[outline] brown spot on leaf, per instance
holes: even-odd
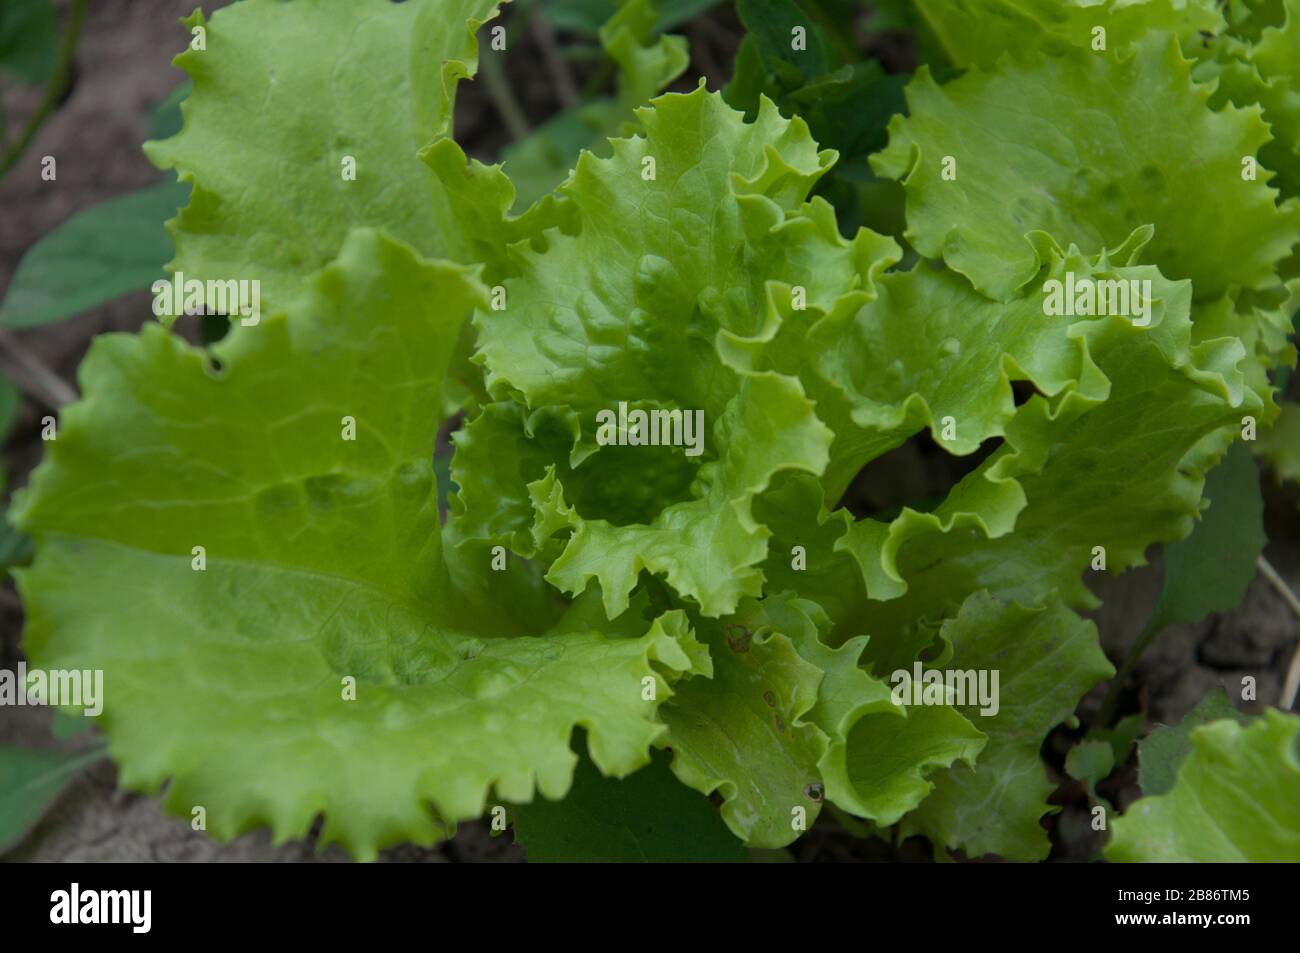
[[[753,633],[744,626],[737,623],[728,623],[723,630],[728,647],[737,654],[747,653]]]

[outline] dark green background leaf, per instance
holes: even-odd
[[[747,32],[737,56],[737,67],[724,95],[735,106],[744,101],[746,110],[756,108],[760,91],[777,101],[781,95],[826,75],[840,64],[828,34],[796,3],[785,0],[738,0],[737,10]],[[795,49],[793,45],[795,27],[802,27],[805,32],[803,49]]]
[[[104,750],[100,747],[85,751],[67,753],[2,745],[0,749],[0,855],[15,846],[49,808],[60,791],[85,767],[104,756]]]
[[[75,215],[27,250],[0,306],[0,325],[20,328],[40,325],[65,318],[129,292],[143,289],[163,274],[163,267],[172,257],[172,244],[163,224],[187,203],[188,186],[170,180],[105,202]]]
[[[192,83],[187,81],[178,85],[155,109],[151,119],[151,139],[160,140],[169,138],[180,131],[183,119],[180,106],[192,91]]]
[[[600,148],[598,141],[602,120],[587,106],[579,106],[560,112],[538,127],[528,136],[506,148],[503,154],[504,167],[516,189],[516,209],[525,209],[550,192],[566,177],[583,148]],[[603,106],[597,105],[597,110],[612,108],[608,100]]]
[[[1266,541],[1263,528],[1263,506],[1256,463],[1242,442],[1233,443],[1221,464],[1207,475],[1205,494],[1210,503],[1192,533],[1185,540],[1165,546],[1164,586],[1148,627],[1153,632],[1172,624],[1195,623],[1214,612],[1229,610],[1239,605],[1257,571],[1257,561]]]
[[[0,512],[0,571],[6,571],[13,567],[28,564],[33,553],[33,544],[31,538],[14,527],[10,521],[6,512]]]
[[[1090,794],[1096,795],[1096,784],[1110,774],[1114,767],[1114,753],[1109,741],[1097,739],[1086,739],[1070,750],[1066,759],[1066,770],[1070,776],[1085,783]]]
[[[0,571],[30,560],[32,545],[30,538],[16,530],[9,522],[6,511],[0,509]],[[0,376],[0,443],[6,439],[11,431],[21,403],[21,396],[12,381]],[[8,476],[4,466],[0,463],[0,494],[5,488]]]
[[[8,378],[0,377],[0,442],[8,437],[14,423],[16,415],[21,404],[21,397],[16,387]],[[0,484],[0,489],[4,488]]]
[[[603,24],[612,16],[619,6],[618,0],[546,0],[541,6],[542,13],[554,27],[595,36]],[[655,29],[661,33],[674,28],[719,4],[722,0],[657,0],[656,7],[660,13]]]
[[[1195,728],[1213,721],[1230,718],[1243,725],[1248,724],[1252,719],[1234,708],[1224,691],[1220,689],[1208,695],[1176,726],[1160,726],[1139,744],[1139,783],[1144,796],[1163,794],[1173,787],[1180,766],[1192,749],[1190,735]]]
[[[93,720],[80,713],[71,714],[62,708],[55,708],[51,725],[51,732],[56,739],[65,740],[76,736],[91,729],[94,725]]]
[[[52,0],[5,0],[0,6],[0,66],[27,83],[40,84],[47,81],[58,63],[58,23]]]
[[[1252,455],[1241,441],[1232,444],[1221,463],[1206,476],[1204,494],[1208,503],[1188,538],[1164,547],[1164,578],[1160,596],[1147,624],[1128,653],[1102,707],[1101,723],[1107,723],[1117,710],[1121,687],[1150,643],[1170,624],[1194,624],[1212,613],[1233,609],[1240,603],[1257,571],[1258,560],[1266,541],[1263,526],[1263,505],[1257,466]]]
[[[654,752],[653,763],[622,780],[604,778],[585,755],[578,764],[571,792],[559,803],[542,799],[513,808],[515,835],[533,862],[742,862],[747,858],[743,844],[729,832],[712,802],[678,782],[669,768],[670,757],[665,752]]]
[[[1126,760],[1143,727],[1143,716],[1138,712],[1120,720],[1113,729],[1093,731],[1089,733],[1089,738],[1106,742],[1111,748],[1114,765],[1122,765]]]
[[[869,167],[866,157],[886,146],[889,117],[906,111],[903,93],[909,74],[887,74],[876,59],[863,59],[847,38],[850,31],[829,29],[823,23],[851,23],[851,12],[838,10],[839,2],[795,4],[784,0],[741,0],[737,9],[748,31],[738,52],[732,79],[722,92],[727,102],[753,119],[763,95],[772,100],[786,117],[800,116],[821,148],[835,149],[841,157],[815,191],[834,205],[843,235],[850,236],[862,225],[889,235],[903,233],[904,195],[897,183],[880,180]],[[807,30],[805,51],[791,49],[792,27],[801,25]]]

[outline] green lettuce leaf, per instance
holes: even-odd
[[[1272,139],[1259,148],[1260,165],[1278,174],[1273,184],[1283,196],[1292,197],[1300,194],[1300,72],[1293,67],[1274,72],[1279,67],[1254,57],[1255,49],[1225,40],[1213,49],[1216,55],[1204,57],[1194,72],[1199,81],[1216,84],[1210,104],[1217,109],[1227,101],[1238,107],[1255,107],[1262,110],[1263,117],[1269,125]],[[1292,22],[1300,21],[1300,13],[1292,15]]]
[[[1056,55],[1074,50],[1094,50],[1094,27],[1105,28],[1105,51],[1124,50],[1153,30],[1176,33],[1189,48],[1201,42],[1200,32],[1213,33],[1223,27],[1223,19],[1213,0],[915,0],[917,7],[955,66],[991,66],[1006,53],[1015,56],[1029,49]]]
[[[246,0],[204,20],[206,46],[177,58],[193,80],[180,132],[149,152],[194,188],[174,227],[177,269],[189,277],[261,280],[264,319],[200,351],[161,327],[100,339],[81,371],[82,392],[13,513],[39,554],[20,575],[33,663],[106,671],[105,732],[125,786],[165,795],[176,814],[202,805],[218,838],[268,823],[277,839],[321,833],[367,859],[388,843],[428,843],[497,800],[514,804],[538,855],[593,853],[565,824],[608,832],[598,846],[644,853],[638,816],[608,810],[616,791],[640,793],[655,811],[677,800],[759,849],[789,845],[830,802],[846,824],[895,825],[971,855],[1042,858],[1050,784],[1038,753],[1044,738],[1110,668],[1076,609],[1096,605],[1083,574],[1140,565],[1149,546],[1186,537],[1200,511],[1205,477],[1251,417],[1271,441],[1276,370],[1294,362],[1290,321],[1300,296],[1300,200],[1290,198],[1294,20],[1249,5],[1215,38],[1195,31],[1223,25],[1211,0],[964,0],[919,6],[963,75],[943,85],[920,73],[874,167],[907,202],[908,271],[889,274],[902,250],[819,197],[843,151],[846,189],[873,188],[863,163],[900,82],[858,63],[832,22],[850,3],[741,4],[749,32],[728,94],[654,95],[686,66],[684,43],[661,35],[647,0],[622,5],[600,37],[623,71],[617,96],[567,116],[494,167],[473,160],[448,136],[456,86],[477,68],[475,33],[496,3]],[[993,451],[939,503],[863,520],[835,507],[861,468],[926,429],[951,454]],[[1066,277],[1150,281],[1150,321],[1048,315],[1045,282]],[[1000,671],[999,712],[948,696],[925,705],[895,698],[887,684],[915,664]],[[600,418],[619,409],[703,415],[697,448],[610,444]],[[810,49],[792,57],[781,45],[793,17],[808,19]],[[1106,741],[1072,754],[1071,767],[1095,781]],[[567,804],[579,759],[569,742],[584,728],[591,762]],[[438,433],[464,407],[450,460]],[[1109,29],[1106,52],[1088,49],[1096,18]],[[1254,182],[1240,177],[1247,154],[1266,164]]]
[[[176,168],[182,181],[194,184],[190,203],[170,225],[177,251],[169,269],[200,279],[258,279],[264,312],[287,306],[297,295],[308,277],[334,258],[351,228],[380,226],[424,254],[474,262],[444,189],[418,157],[420,150],[449,131],[457,82],[474,74],[477,63],[476,29],[496,12],[498,0],[414,0],[401,4],[380,0],[338,4],[322,0],[247,0],[219,10],[209,21],[200,11],[184,21],[187,28],[205,30],[205,50],[187,49],[174,62],[190,76],[194,89],[182,106],[185,124],[174,138],[146,144],[146,153],[159,168]],[[355,181],[344,179],[344,157],[356,159]]]
[[[948,618],[971,593],[985,588],[1004,599],[1034,606],[1056,596],[1073,608],[1096,605],[1080,575],[1101,558],[1110,573],[1143,564],[1149,544],[1186,537],[1199,510],[1204,474],[1222,455],[1243,415],[1263,413],[1258,397],[1244,387],[1238,370],[1245,351],[1238,340],[1224,339],[1193,346],[1185,296],[1171,297],[1146,329],[1120,317],[1080,322],[1089,357],[1109,383],[1109,399],[1093,404],[1069,389],[1053,400],[1038,394],[1020,407],[1005,429],[1005,444],[960,483],[938,507],[926,514],[907,508],[890,523],[867,519],[854,523],[835,545],[858,561],[871,600],[858,608],[848,629],[872,634],[868,655],[875,670],[905,667],[913,656],[916,620]]]
[[[857,665],[866,637],[858,637],[833,650],[821,640],[829,622],[818,605],[782,592],[759,602],[745,600],[737,613],[720,621],[701,620],[696,627],[711,647],[714,664],[712,680],[686,680],[659,712],[670,728],[664,742],[674,751],[673,770],[684,783],[704,793],[721,792],[723,817],[732,831],[756,847],[780,847],[793,841],[813,822],[824,802],[886,826],[920,804],[932,786],[925,777],[961,759],[971,765],[986,739],[953,707],[896,705],[889,689]]]
[[[492,598],[470,598],[455,588],[440,537],[432,461],[441,386],[461,322],[486,292],[466,267],[423,260],[404,244],[364,229],[353,234],[289,312],[233,331],[211,351],[218,367],[158,325],[98,339],[80,375],[84,400],[66,410],[44,463],[16,504],[17,523],[36,538],[40,555],[19,581],[29,616],[24,648],[35,665],[105,671],[104,727],[124,786],[154,793],[167,781],[166,805],[179,814],[204,805],[209,831],[222,840],[267,823],[277,839],[306,836],[318,814],[325,814],[322,842],[339,841],[361,859],[397,842],[430,843],[456,821],[481,814],[490,789],[507,801],[564,795],[577,759],[568,742],[575,725],[588,729],[591,756],[602,772],[619,777],[647,763],[649,746],[665,731],[642,692],[651,683],[662,702],[678,674],[707,665],[680,612],[607,635],[579,605],[562,615],[528,573],[478,571],[497,580]],[[205,546],[203,571],[195,571],[195,546]],[[345,416],[355,422],[355,440],[344,439]]]
[[[1047,856],[1050,845],[1039,818],[1055,809],[1046,802],[1055,787],[1038,753],[1046,733],[1069,717],[1080,699],[1095,684],[1115,674],[1098,644],[1096,627],[1059,604],[1031,610],[977,592],[965,602],[956,618],[944,625],[943,636],[952,653],[936,662],[934,668],[998,672],[998,708],[994,714],[983,714],[977,702],[956,708],[990,738],[976,765],[956,765],[934,777],[935,791],[904,822],[904,833],[922,833],[939,846],[963,849],[971,858],[993,853],[1012,860],[1040,860]]]
[[[493,393],[519,394],[530,407],[565,404],[584,413],[612,406],[611,401],[663,397],[717,414],[739,385],[733,380],[715,383],[718,362],[713,343],[718,329],[750,328],[765,311],[764,281],[821,264],[788,260],[798,253],[811,257],[806,241],[790,252],[780,247],[798,236],[770,233],[781,228],[784,211],[796,209],[834,160],[834,153],[819,152],[801,120],[785,121],[770,105],[755,123],[747,124],[717,96],[700,89],[689,95],[665,95],[639,114],[646,136],[616,140],[611,159],[584,154],[561,192],[577,206],[577,234],[553,234],[545,252],[521,249],[520,274],[505,283],[508,294],[505,310],[477,314],[481,352]],[[806,275],[839,292],[851,288],[848,274]]]
[[[673,697],[658,710],[669,729],[664,743],[673,751],[672,771],[681,782],[706,795],[717,791],[722,796],[722,817],[732,832],[752,846],[774,848],[790,844],[810,827],[820,812],[824,795],[817,764],[825,736],[806,718],[817,703],[821,671],[799,654],[789,637],[772,629],[759,605],[748,600],[737,614],[720,621],[701,619],[696,631],[709,648],[713,661],[712,679],[684,679]]]
[[[1282,405],[1280,414],[1273,426],[1259,437],[1255,450],[1273,469],[1278,480],[1300,481],[1300,403],[1287,402]]]
[[[1269,420],[1275,414],[1272,375],[1274,369],[1293,367],[1296,360],[1296,350],[1290,339],[1294,333],[1293,318],[1300,306],[1300,279],[1291,278],[1284,283],[1261,292],[1232,290],[1216,301],[1193,303],[1194,339],[1198,342],[1228,337],[1238,338],[1254,360],[1242,367],[1248,387],[1270,407]],[[1284,276],[1291,267],[1284,263],[1282,269]]]
[[[705,615],[720,616],[732,610],[741,597],[761,594],[762,575],[757,566],[765,557],[768,531],[753,520],[747,506],[778,471],[790,469],[816,473],[824,466],[831,435],[813,413],[796,380],[773,375],[747,379],[714,431],[728,438],[719,460],[700,469],[697,480],[708,487],[707,495],[667,506],[648,524],[620,524],[607,519],[585,518],[569,507],[567,521],[575,530],[562,553],[552,564],[545,578],[558,588],[576,596],[595,578],[600,584],[611,619],[622,612],[642,570],[663,575],[679,594],[697,601]],[[707,558],[701,558],[701,540],[708,540]]]
[[[1286,14],[1285,4],[1294,0],[1229,0],[1223,6],[1223,12],[1228,25],[1225,34],[1254,43],[1258,41],[1263,30],[1271,26],[1276,26],[1284,21]]]
[[[853,519],[846,510],[828,511],[820,481],[808,474],[790,473],[780,476],[770,489],[755,500],[754,511],[759,522],[771,531],[767,560],[761,565],[767,588],[771,592],[791,591],[819,606],[828,617],[829,631],[826,638],[831,645],[839,645],[862,633],[843,625],[867,598],[863,576],[854,560],[835,545]]]
[[[1084,325],[1066,317],[1045,315],[1045,292],[1026,295],[1001,305],[978,294],[959,274],[922,265],[911,271],[887,275],[878,282],[877,298],[854,311],[834,312],[813,326],[810,336],[817,372],[847,401],[853,427],[864,431],[857,442],[866,452],[841,464],[853,470],[926,426],[948,451],[958,455],[970,454],[989,438],[1002,436],[1015,411],[1011,380],[1027,381],[1049,398],[1071,391],[1075,400],[1095,404],[1107,398],[1109,384],[1089,356]],[[1153,309],[1186,307],[1187,289],[1165,280],[1152,268],[1115,267],[1105,253],[1092,260],[1051,248],[1051,266],[1043,279],[1062,280],[1067,270],[1081,280],[1151,280]],[[1138,233],[1117,252],[1118,265],[1130,264],[1146,234]],[[945,438],[943,420],[953,418],[955,434]]]
[[[902,721],[868,716],[857,722],[844,738],[842,756],[829,762],[825,770],[830,801],[852,814],[869,819],[882,826],[890,826],[929,797],[943,771],[958,762],[973,767],[988,738],[952,706],[913,706]]]
[[[840,152],[840,162],[818,185],[816,192],[834,205],[841,232],[851,236],[862,224],[893,235],[903,232],[903,191],[896,183],[878,178],[867,165],[868,156],[886,145],[888,118],[904,110],[903,90],[909,74],[887,74],[878,59],[866,59],[840,25],[856,14],[851,0],[800,4],[757,0],[737,4],[737,11],[747,31],[735,58],[732,77],[722,91],[726,101],[752,118],[756,115],[763,97],[771,99],[785,116],[800,115],[820,145]],[[792,35],[796,27],[805,30],[803,48],[793,48]],[[873,10],[872,24],[879,18],[880,10]]]
[[[1275,143],[1260,155],[1266,165],[1279,173],[1278,185],[1284,195],[1300,195],[1300,1],[1285,0],[1285,22],[1265,29],[1252,57],[1252,63],[1258,70],[1265,84],[1259,91],[1258,101],[1264,109],[1264,115],[1274,132]]]
[[[503,166],[517,190],[515,206],[524,210],[564,181],[584,148],[605,156],[607,138],[635,131],[634,109],[643,105],[684,72],[690,62],[685,37],[656,35],[656,5],[647,0],[632,0],[622,5],[598,31],[603,49],[620,67],[617,96],[599,99],[558,113],[528,137],[504,150]]]
[[[690,56],[686,39],[680,36],[656,36],[656,5],[649,0],[627,0],[600,29],[599,36],[603,49],[618,65],[621,71],[618,82],[616,121],[625,124],[624,135],[636,128],[632,112],[669,85],[684,72],[689,64]]]
[[[1112,838],[1104,853],[1114,862],[1293,862],[1300,858],[1300,717],[1270,709],[1246,727],[1231,719],[1216,721],[1196,729],[1191,736],[1192,749],[1178,770],[1177,780],[1165,794],[1139,799],[1112,823]]]
[[[1004,62],[990,72],[974,71],[942,87],[922,70],[907,90],[910,117],[892,121],[890,146],[872,159],[877,172],[904,181],[907,193],[908,239],[923,255],[942,259],[988,295],[1006,301],[1031,281],[1045,262],[1029,234],[1038,229],[1091,253],[1120,244],[1141,223],[1156,227],[1144,257],[1170,279],[1191,278],[1197,301],[1217,299],[1233,288],[1262,289],[1277,284],[1276,269],[1300,236],[1300,201],[1278,203],[1267,168],[1253,182],[1242,178],[1242,156],[1254,156],[1271,136],[1257,108],[1209,108],[1210,89],[1196,84],[1176,44],[1145,43],[1126,57],[1080,53],[1022,63]],[[956,160],[956,179],[943,179],[944,157]]]
[[[780,593],[765,600],[765,609],[773,625],[790,636],[800,655],[823,671],[816,702],[807,719],[820,728],[826,739],[818,767],[824,781],[826,799],[847,812],[888,827],[919,804],[934,787],[925,777],[960,760],[972,766],[986,739],[966,718],[949,705],[915,706],[910,699],[899,700],[885,683],[870,676],[858,663],[869,637],[858,636],[833,649],[822,642],[830,621],[816,604]]]
[[[784,478],[755,503],[755,514],[775,533],[763,571],[780,588],[791,588],[824,606],[833,621],[831,645],[869,632],[864,658],[877,675],[909,665],[966,597],[984,588],[1031,606],[1060,596],[1076,608],[1094,604],[1079,577],[1101,549],[1110,572],[1140,564],[1150,543],[1186,536],[1198,511],[1202,476],[1227,447],[1227,429],[1249,413],[1268,418],[1260,395],[1247,386],[1245,346],[1232,336],[1195,335],[1189,319],[1191,288],[1137,263],[1150,230],[1138,229],[1120,249],[1089,259],[1041,235],[1035,238],[1050,266],[1041,280],[1074,274],[1151,281],[1151,325],[1115,317],[1088,319],[1047,316],[1039,288],[999,306],[980,295],[963,278],[922,265],[912,272],[875,279],[876,297],[845,295],[800,338],[785,327],[733,343],[750,366],[798,372],[835,434],[825,497],[807,479]],[[992,438],[1006,443],[930,513],[907,509],[893,521],[851,520],[826,508],[859,467],[927,425],[945,449],[967,453]],[[1039,393],[1019,409],[1013,404],[1012,379],[1031,381]],[[1150,414],[1163,407],[1180,409],[1162,417],[1158,439],[1152,439]],[[944,440],[939,421],[950,415],[957,427],[953,440]],[[1114,479],[1114,489],[1099,494],[1094,479]],[[841,554],[859,566],[855,582]],[[803,566],[796,565],[795,546],[804,547]]]
[[[570,415],[544,410],[527,416],[517,404],[497,401],[482,408],[479,413],[451,435],[455,450],[451,463],[451,477],[458,490],[449,499],[454,518],[449,528],[457,545],[472,543],[482,546],[504,545],[512,552],[529,558],[534,555],[533,539],[534,507],[526,485],[543,478],[552,458],[565,452],[565,442],[572,445],[575,425]]]
[[[863,231],[850,242],[839,237],[829,205],[804,198],[835,157],[818,151],[801,120],[785,121],[768,102],[751,125],[717,97],[700,89],[688,95],[665,95],[639,114],[646,136],[616,141],[609,160],[585,154],[560,192],[576,214],[574,232],[547,232],[547,247],[517,246],[518,274],[505,280],[506,308],[475,315],[488,388],[496,398],[520,401],[533,413],[551,406],[574,412],[581,432],[568,452],[552,451],[555,470],[533,478],[530,495],[550,503],[537,519],[551,531],[573,531],[546,578],[572,594],[598,579],[611,619],[622,612],[642,570],[666,574],[671,585],[713,617],[733,611],[741,597],[759,595],[768,533],[750,515],[749,503],[782,470],[822,473],[831,436],[795,377],[750,367],[718,342],[729,334],[743,341],[789,306],[792,285],[801,285],[813,308],[824,308],[846,293],[866,294],[876,270],[897,256],[893,242]],[[650,409],[702,411],[707,430],[699,457],[661,449],[652,463],[634,448],[597,445],[597,415],[622,403]],[[699,540],[710,540],[710,558],[700,559]]]

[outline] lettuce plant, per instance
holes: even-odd
[[[262,315],[209,348],[194,348],[162,323],[97,340],[79,373],[84,399],[69,409],[14,517],[38,550],[20,579],[34,664],[105,671],[104,728],[124,786],[164,794],[168,808],[225,839],[266,824],[280,840],[320,832],[363,859],[396,842],[430,843],[501,805],[537,827],[536,801],[564,799],[576,774],[575,731],[585,731],[591,785],[654,769],[713,799],[730,836],[758,849],[789,846],[825,811],[865,834],[893,828],[970,856],[1045,859],[1053,779],[1042,743],[1114,669],[1098,645],[1091,578],[1144,564],[1149,547],[1186,538],[1201,516],[1205,477],[1239,438],[1269,433],[1280,412],[1272,377],[1296,361],[1289,339],[1300,286],[1298,4],[1217,5],[1209,0],[918,0],[913,17],[941,58],[917,71],[886,130],[841,123],[896,89],[875,66],[845,65],[828,29],[850,4],[740,4],[750,33],[725,97],[704,87],[654,97],[687,67],[683,41],[659,34],[643,0],[618,9],[600,37],[624,72],[617,96],[586,110],[582,153],[551,178],[559,140],[536,140],[497,167],[468,158],[450,133],[457,86],[476,73],[495,0],[248,0],[185,24],[198,42],[176,59],[193,83],[180,132],[145,149],[193,190],[172,226],[175,272],[207,282],[259,281]],[[1275,812],[1276,838],[1249,835],[1251,820],[1214,824],[1242,809],[1222,771],[1266,775],[1251,811],[1300,802],[1295,717],[1273,712],[1251,728],[1215,721],[1195,734],[1176,785],[1116,822],[1114,859],[1300,857],[1295,810]],[[934,505],[857,517],[838,504],[864,466],[922,433],[955,457],[994,447]],[[1064,282],[1140,294],[1145,321],[1104,308],[1049,315],[1043,289]],[[898,693],[895,674],[996,671],[997,703],[941,692]],[[872,223],[892,218],[871,204],[896,197],[905,226],[892,235],[850,225],[833,199],[848,192]],[[652,420],[671,433],[698,412],[705,423],[699,455],[647,439]],[[438,434],[453,429],[450,473],[436,474]],[[629,784],[628,798],[676,804],[676,798]],[[626,422],[613,442],[600,429],[610,413]]]

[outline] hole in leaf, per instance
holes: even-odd
[[[1026,403],[1034,396],[1040,393],[1032,382],[1019,380],[1015,380],[1011,382],[1011,387],[1015,406],[1019,407]]]
[[[220,314],[204,314],[200,316],[199,332],[201,341],[206,347],[221,340],[228,334],[231,325],[228,316]]]
[[[1003,442],[1001,437],[988,439],[973,453],[965,456],[954,456],[936,443],[926,428],[914,435],[898,447],[869,462],[853,479],[840,502],[853,516],[859,518],[892,519],[904,507],[927,512],[936,507],[961,480],[980,466]]]

